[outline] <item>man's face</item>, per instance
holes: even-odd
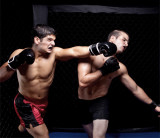
[[[122,32],[120,36],[117,38],[114,36],[112,37],[114,37],[112,41],[117,47],[117,53],[121,53],[125,51],[128,46],[129,38],[129,36],[125,33]]]
[[[56,36],[54,35],[47,35],[47,36],[41,39],[40,40],[39,44],[38,45],[39,48],[43,51],[47,53],[51,53],[54,46],[55,46],[55,42]]]

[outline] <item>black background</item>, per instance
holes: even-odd
[[[159,14],[149,15],[108,14],[104,13],[99,13],[95,14],[91,13],[50,13],[48,22],[50,26],[54,27],[58,34],[57,33],[56,45],[64,48],[79,45],[89,45],[96,42],[105,40],[109,32],[114,29],[122,29],[126,31],[130,34],[130,40],[129,47],[123,55],[118,55],[119,60],[127,66],[130,76],[136,81],[139,86],[143,88],[150,97],[158,103],[160,98],[159,97],[159,28]],[[140,4],[138,0],[131,1],[119,0],[98,1],[100,3],[80,1],[78,2],[69,1],[65,2],[66,1],[36,1],[29,2],[21,1],[12,1],[6,0],[1,2],[1,25],[0,65],[7,61],[11,53],[16,49],[30,46],[30,30],[33,25],[33,17],[32,4],[78,4],[101,5],[125,7],[155,7],[159,8],[158,0],[153,1],[149,0],[142,0]],[[57,128],[81,128],[79,121],[79,115],[77,111],[77,89],[78,85],[77,80],[77,58],[66,62],[59,62],[57,66],[53,83],[50,89],[49,98],[49,105],[45,120],[48,127],[51,131]],[[109,126],[109,131],[132,128],[152,128],[157,131],[159,127],[159,121],[154,112],[146,105],[139,101],[120,83],[118,79],[115,79],[111,86],[109,94],[112,103],[111,110],[111,118]],[[15,137],[22,136],[17,129],[19,122],[14,110],[13,103],[14,98],[17,93],[17,89],[18,85],[16,75],[15,73],[12,78],[0,84],[1,122],[1,137]]]

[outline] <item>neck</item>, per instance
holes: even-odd
[[[32,47],[32,51],[33,50],[35,54],[35,58],[41,58],[39,57],[44,58],[48,58],[50,54],[48,53],[44,53],[46,52],[41,51],[37,48],[38,46],[33,45]]]

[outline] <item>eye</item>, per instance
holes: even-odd
[[[49,38],[48,41],[53,41],[53,39]]]
[[[124,42],[128,42],[127,39],[123,39]]]

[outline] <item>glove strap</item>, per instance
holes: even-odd
[[[11,65],[15,58],[15,56],[13,57],[12,58],[8,60],[8,67],[12,69],[13,70],[17,70],[10,65],[10,63]]]
[[[99,54],[100,54],[99,48],[98,47],[99,43],[97,43],[96,46],[96,48]]]
[[[151,104],[148,105],[154,110],[157,106],[158,106],[153,100]]]
[[[95,43],[97,44],[93,44],[89,46],[89,50],[91,55],[99,55],[100,53],[98,52],[100,52],[98,48],[98,44],[100,43]]]

